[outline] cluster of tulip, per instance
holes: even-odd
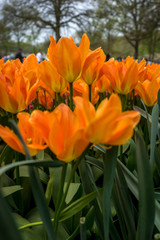
[[[105,63],[105,55],[101,47],[91,52],[89,38],[85,33],[82,37],[79,47],[77,47],[72,38],[62,38],[56,43],[53,37],[49,37],[51,42],[49,47],[47,56],[49,60],[45,60],[39,64],[34,54],[29,55],[22,64],[18,59],[4,63],[3,58],[0,62],[0,107],[6,111],[12,113],[17,114],[18,122],[18,126],[31,154],[34,155],[39,151],[48,147],[56,154],[57,158],[65,162],[69,162],[81,155],[90,143],[94,144],[121,145],[131,138],[133,133],[133,129],[140,120],[140,114],[136,111],[122,111],[122,105],[118,94],[127,96],[134,92],[135,96],[139,95],[147,106],[153,106],[157,100],[157,93],[160,86],[160,67],[158,64],[146,65],[145,59],[139,62],[128,56],[125,61],[119,62],[113,59]],[[8,128],[0,125],[0,137],[10,146],[17,151],[24,153],[23,147],[20,141],[13,131]],[[31,114],[24,111],[31,103],[35,109],[34,102],[36,98],[47,109],[44,111],[34,109]],[[100,93],[107,93],[110,97],[105,99],[99,103],[98,107],[93,106],[98,102]],[[54,105],[56,96],[58,96],[58,106]],[[65,96],[65,103],[62,103],[62,96]],[[70,107],[66,104],[70,101]]]

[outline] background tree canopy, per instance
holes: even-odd
[[[7,43],[12,40],[17,43],[16,46],[19,47],[24,42],[31,43],[31,51],[38,50],[35,46],[36,40],[39,34],[47,32],[51,35],[57,40],[64,35],[64,31],[67,30],[69,36],[73,32],[72,36],[80,38],[83,32],[86,32],[91,40],[93,48],[100,46],[107,52],[111,52],[113,56],[123,56],[132,55],[136,58],[143,55],[149,55],[150,59],[154,59],[156,53],[160,53],[160,30],[160,1],[152,0],[89,0],[91,1],[83,0],[27,0],[9,0],[6,4],[5,0],[2,10],[2,13],[0,33],[0,47],[1,51],[8,51]],[[49,40],[47,36],[47,44],[45,44],[46,39],[42,40],[41,48],[46,48]]]

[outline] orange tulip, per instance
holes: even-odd
[[[76,106],[75,113],[80,120],[81,118],[81,127],[85,128],[86,137],[91,143],[96,144],[122,145],[132,137],[133,133],[133,128],[136,126],[140,119],[140,114],[136,111],[130,111],[122,112],[121,102],[120,98],[116,95],[112,94],[108,101],[107,98],[101,102],[96,111],[92,104],[88,100],[84,98],[76,97],[74,98],[74,102]]]
[[[53,64],[49,61],[44,61],[40,63],[38,69],[39,76],[42,82],[43,81],[46,85],[46,86],[53,90],[54,92],[58,93],[62,92],[65,88],[67,84],[67,83],[63,77],[59,74]]]
[[[84,133],[84,129],[80,127],[79,119],[77,118],[67,105],[63,104],[60,104],[52,113],[46,112],[48,111],[43,112],[38,110],[33,111],[32,116],[32,124],[34,128],[36,128],[40,135],[44,136],[44,138],[47,144],[53,153],[56,154],[57,158],[65,162],[70,162],[81,155],[88,145],[89,141],[85,138]]]
[[[63,37],[56,43],[53,37],[51,35],[50,40],[51,42],[49,47],[47,56],[48,58],[53,64],[56,68],[58,73],[68,82],[71,83],[81,77],[82,68],[84,63],[84,61],[86,61],[85,65],[87,66],[91,64],[92,61],[100,55],[100,49],[90,52],[89,48],[90,44],[89,40],[86,34],[85,33],[82,37],[81,42],[79,47],[76,46],[72,38],[69,38]],[[86,56],[89,55],[88,57]]]
[[[99,79],[103,74],[101,71],[101,69],[103,65],[106,58],[105,54],[104,54],[103,50],[100,49],[100,55],[96,55],[98,56],[94,59],[93,59],[91,63],[89,65],[87,59],[86,60],[84,63],[82,70],[82,79],[89,85],[91,85]],[[89,58],[89,55],[88,56]]]
[[[53,97],[51,97],[51,96],[47,91],[40,89],[38,92],[38,102],[46,108],[44,109],[49,109],[53,108]]]
[[[21,111],[25,109],[35,98],[36,96],[36,92],[38,87],[39,81],[37,77],[36,71],[34,67],[29,65],[28,61],[35,59],[35,55],[30,55],[24,62],[22,65],[19,60],[19,59],[9,62],[9,61],[4,64],[0,72],[0,107],[7,111],[12,113],[16,113]]]
[[[158,78],[152,79],[152,81],[146,80],[142,82],[141,83],[140,80],[135,88],[137,94],[138,93],[141,98],[146,105],[149,106],[153,106],[157,101],[157,97],[158,91],[160,88],[160,77]]]
[[[22,113],[18,113],[17,117],[18,117],[19,120],[18,125],[20,132],[28,148],[31,155],[33,156],[37,154],[40,151],[46,148],[47,146],[44,141],[42,137],[38,134],[35,128],[33,127],[32,126],[30,122],[31,117],[28,113],[24,112]],[[0,125],[0,137],[12,148],[17,151],[23,153],[21,154],[25,154],[25,152],[22,144],[17,136],[12,130],[7,127],[2,127],[4,126]]]
[[[112,88],[111,84],[107,77],[105,77],[107,76],[103,74],[93,85],[93,87],[97,87],[99,92],[102,93],[106,92],[106,91],[110,93],[113,91]]]
[[[125,95],[129,93],[133,90],[136,85],[138,81],[138,63],[133,58],[129,57],[127,57],[126,60],[126,62],[122,61],[123,62],[113,61],[113,59],[112,59],[105,63],[103,67],[104,74],[105,74],[111,83],[111,85],[113,89],[116,93],[124,94]]]
[[[88,87],[87,83],[86,83],[81,79],[78,80],[73,83],[73,94],[74,98],[76,96],[82,96],[80,97],[87,96],[88,98],[89,92]],[[91,92],[91,102],[94,104],[96,104],[99,98],[98,91],[98,89],[95,84],[93,87],[92,85]]]

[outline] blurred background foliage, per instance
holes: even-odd
[[[88,34],[91,44],[92,49],[101,46],[105,53],[110,53],[111,56],[116,58],[120,56],[124,58],[129,55],[140,59],[144,57],[152,61],[160,62],[160,1],[152,0],[82,0],[27,0],[9,0],[7,1],[1,0],[0,12],[0,57],[10,53],[13,59],[18,48],[22,48],[25,55],[27,55],[32,52],[36,53],[40,49],[45,53],[47,50],[49,43],[49,36],[53,35],[57,41],[62,36],[72,36],[75,40],[78,44],[84,31]]]

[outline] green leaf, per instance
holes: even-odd
[[[103,171],[104,169],[104,167],[103,162],[102,162],[99,160],[93,157],[87,156],[85,156],[86,162],[93,165],[94,166]]]
[[[94,209],[95,208],[91,207],[88,212],[86,216],[85,215],[86,223],[86,230],[91,230],[92,227],[94,222]],[[77,227],[70,237],[69,237],[65,240],[74,240],[77,235],[79,234],[80,230],[80,226],[78,225]]]
[[[86,194],[90,193],[94,191],[94,188],[92,183],[88,175],[87,166],[86,160],[84,159],[83,159],[80,164],[79,167],[80,176],[82,183],[83,188]],[[102,240],[103,238],[103,221],[102,212],[101,210],[98,202],[97,199],[95,199],[89,204],[92,206],[94,206],[95,214],[95,221],[99,232],[99,236]]]
[[[26,161],[15,162],[7,165],[0,168],[0,177],[3,174],[7,171],[18,166],[24,166],[22,165],[31,166],[38,166],[53,167],[59,167],[63,165],[63,163],[59,161],[51,161],[35,160],[24,160]]]
[[[1,166],[2,162],[5,162],[5,165],[7,161],[8,163],[8,160],[12,161],[12,156],[14,151],[7,145],[3,148],[3,149],[0,155],[0,164]]]
[[[1,188],[2,192],[2,194],[5,198],[6,197],[18,191],[23,189],[21,186],[17,185],[13,186],[9,186],[3,187]]]
[[[110,210],[110,201],[112,189],[114,179],[114,175],[116,166],[116,161],[117,157],[118,147],[116,146],[108,150],[104,156],[104,171],[103,190],[103,215],[104,233],[104,239],[107,240],[109,239],[109,228]]]
[[[142,240],[151,239],[152,237],[153,230],[154,224],[155,206],[154,199],[154,192],[153,185],[152,174],[144,143],[142,138],[138,132],[136,132],[137,160],[138,181],[139,199],[139,216],[137,233],[136,238],[138,240]]]
[[[44,194],[43,189],[41,184],[37,173],[35,168],[30,166],[29,169],[29,174],[30,176],[32,189],[34,198],[40,213],[42,219],[50,240],[55,240],[54,231],[53,233],[53,228],[49,212]],[[15,133],[19,138],[24,148],[26,156],[26,159],[32,159],[30,155],[27,147],[21,135],[17,126],[14,121],[11,121],[12,126]]]
[[[127,168],[131,170],[132,172],[136,167],[136,145],[133,139],[130,139],[130,147],[127,163]]]
[[[135,240],[136,232],[134,215],[133,206],[130,195],[128,191],[128,187],[126,183],[126,181],[124,177],[120,167],[118,165],[117,167],[117,171],[115,177],[115,182],[117,189],[117,190],[119,197],[120,205],[123,216],[127,229],[128,235],[128,239],[133,240]]]
[[[0,226],[0,238],[4,240],[10,240],[14,238],[14,239],[18,240],[22,240],[22,239],[19,232],[18,233],[17,227],[13,218],[5,201],[0,192],[0,217],[1,221]]]
[[[92,200],[96,198],[97,194],[96,191],[93,192],[80,198],[61,211],[60,220],[61,221],[63,221],[71,217],[80,211],[89,204]]]
[[[128,186],[130,190],[136,198],[137,200],[139,199],[138,188],[138,181],[136,177],[123,165],[125,164],[122,164],[118,159],[118,163],[121,168],[123,172]],[[155,200],[155,219],[154,221],[155,225],[160,232],[160,205],[157,200],[156,202]]]
[[[152,117],[151,132],[151,144],[150,159],[151,168],[153,167],[154,159],[154,155],[156,142],[157,132],[158,134],[158,129],[159,113],[159,108],[158,104],[155,104],[152,111]]]
[[[70,184],[67,195],[65,201],[67,205],[71,200],[72,200],[74,196],[77,192],[80,186],[80,183],[70,183]],[[68,183],[65,183],[64,186],[64,192],[67,184]]]
[[[40,227],[32,227],[20,230],[19,230],[22,236],[23,240],[36,240],[34,239],[43,240],[44,238],[46,233],[45,232],[44,226],[43,225]],[[29,221],[18,214],[16,213],[14,213],[12,214],[16,223],[18,227],[18,228],[24,225],[30,224],[30,222]]]

